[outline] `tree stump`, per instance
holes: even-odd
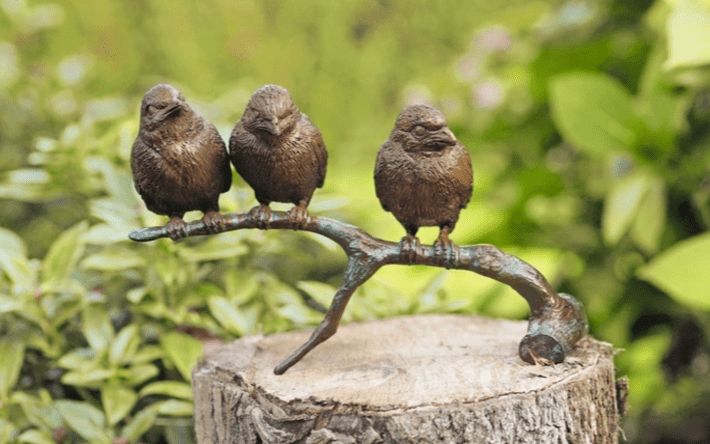
[[[274,375],[273,368],[309,337],[310,331],[243,338],[225,346],[212,354],[193,371],[197,443],[366,443],[617,443],[617,412],[612,350],[610,346],[585,336],[561,364],[550,366],[529,365],[518,357],[518,344],[526,332],[526,322],[500,320],[454,315],[431,315],[406,317],[346,325],[282,376]]]

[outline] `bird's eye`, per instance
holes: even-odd
[[[415,137],[420,138],[424,136],[427,132],[427,131],[423,126],[419,125],[416,125],[412,131]]]
[[[154,108],[154,105],[148,104],[147,106],[146,104],[145,111],[146,113],[150,113],[153,112]]]

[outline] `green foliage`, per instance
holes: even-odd
[[[131,5],[113,1],[94,4],[61,0],[56,3],[3,2],[0,11],[0,233],[0,442],[85,442],[191,442],[191,369],[213,343],[252,334],[294,330],[319,323],[339,284],[346,257],[333,242],[304,233],[242,231],[176,242],[164,240],[138,245],[125,239],[131,229],[165,223],[165,219],[148,213],[133,187],[129,163],[131,146],[138,130],[138,104],[144,91],[157,82],[171,82],[227,136],[254,89],[265,83],[282,83],[322,131],[330,154],[326,186],[315,195],[309,211],[352,223],[383,239],[398,240],[404,229],[376,201],[372,177],[375,155],[403,104],[424,99],[443,110],[458,138],[470,149],[475,171],[475,192],[451,236],[458,244],[491,243],[537,267],[557,289],[584,301],[593,335],[623,350],[616,358],[619,374],[629,375],[631,409],[623,428],[637,443],[662,439],[649,425],[673,416],[675,431],[690,429],[682,420],[695,408],[707,417],[703,398],[709,386],[708,233],[710,226],[710,91],[707,2],[696,0],[658,0],[652,5],[628,2],[508,2],[504,8],[494,2],[280,2],[147,2]],[[459,312],[524,319],[529,307],[514,291],[482,276],[420,267],[384,267],[353,296],[343,321],[422,313]],[[234,188],[220,198],[222,212],[247,211],[254,203],[253,194],[236,176]],[[421,242],[432,243],[438,230],[424,227]]]
[[[634,111],[630,95],[619,82],[605,75],[597,73],[572,73],[555,76],[550,82],[550,103],[555,124],[564,137],[580,149],[591,155],[603,155],[611,151],[624,151],[634,147],[639,143],[642,123]]]
[[[710,289],[710,253],[710,233],[705,233],[680,242],[657,256],[647,264],[637,270],[639,277],[652,283],[661,289],[678,302],[693,308],[704,310],[710,310],[710,300],[708,296]]]

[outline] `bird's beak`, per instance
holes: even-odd
[[[275,117],[270,120],[263,123],[260,128],[276,136],[280,136],[282,129],[279,124],[281,123],[278,118]]]
[[[162,114],[162,118],[164,118],[170,115],[175,113],[181,109],[182,105],[182,103],[174,99],[170,105],[170,106],[166,107]]]
[[[431,140],[433,144],[442,145],[453,145],[457,142],[456,138],[449,128],[446,126],[431,135]]]

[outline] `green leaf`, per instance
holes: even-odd
[[[26,431],[17,437],[17,441],[21,443],[42,444],[56,444],[52,436],[51,432],[45,430],[41,430],[34,429]]]
[[[238,336],[244,336],[246,332],[251,330],[251,324],[247,319],[234,305],[224,298],[219,296],[213,296],[208,298],[207,303],[210,312],[225,330]]]
[[[104,444],[110,444],[111,440],[105,431],[105,421],[104,414],[98,409],[88,403],[69,400],[58,400],[56,405],[65,421],[69,427],[83,438],[93,443],[98,442]]]
[[[628,230],[637,215],[640,204],[648,189],[649,185],[649,181],[647,177],[643,175],[634,175],[620,181],[613,186],[605,200],[602,216],[601,226],[603,239],[609,245],[615,245],[623,236]]]
[[[143,298],[148,294],[148,289],[145,287],[140,287],[129,290],[126,294],[126,299],[132,303],[136,304],[140,303]]]
[[[148,345],[140,348],[135,354],[131,360],[135,364],[141,364],[151,362],[163,358],[164,354],[163,349],[157,346],[153,345]]]
[[[158,405],[154,404],[141,410],[134,415],[123,429],[121,434],[131,442],[135,442],[153,426],[158,416]]]
[[[133,390],[124,386],[117,384],[111,384],[101,388],[101,398],[107,420],[111,426],[115,425],[127,415],[136,403],[138,396]]]
[[[59,282],[67,278],[72,269],[74,269],[84,251],[84,245],[81,241],[81,234],[87,230],[88,223],[83,221],[62,233],[54,242],[50,247],[48,252],[43,261],[42,266],[42,278],[44,282],[54,283]]]
[[[115,369],[91,369],[89,370],[71,371],[64,374],[61,379],[61,382],[68,385],[72,385],[82,387],[90,387],[92,388],[97,387],[104,381],[115,377],[117,372]]]
[[[140,390],[139,394],[141,397],[151,395],[159,394],[191,401],[193,400],[193,393],[190,384],[176,381],[159,381],[147,385]]]
[[[119,271],[132,268],[144,267],[146,263],[144,258],[140,256],[137,253],[127,250],[112,248],[90,256],[82,261],[82,267],[89,269],[101,271]]]
[[[651,262],[639,269],[637,273],[640,278],[649,282],[665,292],[676,301],[695,309],[710,310],[710,259],[710,233],[705,233],[685,240],[674,245],[653,258]]]
[[[194,413],[194,407],[192,402],[189,402],[172,399],[157,403],[160,414],[170,416],[192,416]]]
[[[170,360],[176,367],[186,381],[191,381],[191,376],[192,370],[203,356],[203,346],[202,342],[186,334],[175,331],[171,331],[160,336],[160,343],[163,349]]]
[[[602,74],[577,72],[558,76],[552,79],[550,86],[550,101],[553,119],[557,128],[567,140],[578,148],[586,151],[590,154],[603,155],[613,151],[627,151],[635,146],[642,130],[640,121],[632,107],[631,95],[615,80]]]
[[[707,5],[697,0],[682,0],[676,4],[667,22],[668,46],[668,58],[664,64],[664,68],[668,70],[679,67],[691,67],[710,64],[710,11]]]
[[[303,302],[299,301],[290,303],[278,308],[278,315],[289,320],[297,325],[312,325],[317,324],[322,320],[323,315],[308,307]]]
[[[648,254],[653,254],[658,250],[663,232],[666,222],[666,190],[664,181],[658,177],[650,181],[648,189],[640,203],[630,234],[636,245]]]
[[[121,376],[126,379],[129,384],[135,386],[141,384],[159,374],[159,370],[155,365],[149,364],[143,364],[141,365],[135,365],[127,369],[122,369],[120,372]]]
[[[109,359],[111,363],[120,364],[130,362],[135,354],[140,344],[139,328],[137,324],[132,324],[125,327],[119,332],[111,343],[109,351]]]
[[[0,227],[0,250],[5,254],[1,256],[23,257],[27,257],[27,249],[25,243],[20,236],[5,228]]]
[[[240,233],[222,233],[226,236],[214,236],[208,239],[194,248],[180,250],[178,255],[189,262],[201,262],[225,259],[237,257],[245,254],[250,250],[242,243],[243,235]]]
[[[0,443],[8,443],[13,441],[10,441],[16,437],[17,431],[16,427],[11,423],[0,418]]]
[[[0,401],[5,401],[13,388],[17,382],[22,365],[24,361],[25,351],[24,343],[17,340],[4,339],[0,341],[0,355],[3,359],[0,359]]]
[[[121,241],[125,241],[127,238],[127,234],[129,231],[128,226],[124,225],[119,227],[105,223],[100,223],[90,227],[88,231],[82,236],[82,240],[86,243],[92,245],[105,245],[115,243]]]
[[[649,405],[652,401],[657,399],[658,393],[663,391],[667,383],[663,374],[661,362],[665,353],[668,349],[672,339],[672,333],[667,329],[663,329],[637,339],[627,346],[615,359],[615,363],[623,373],[629,375],[629,401],[636,405]]]
[[[301,281],[296,284],[296,287],[303,291],[321,306],[326,308],[330,306],[337,289],[330,285],[317,281]]]
[[[58,410],[55,406],[48,392],[41,388],[38,392],[39,397],[32,396],[24,392],[17,391],[12,394],[10,398],[10,403],[19,405],[28,422],[35,426],[45,429],[53,429],[62,425],[62,418]]]
[[[89,368],[97,355],[95,351],[89,348],[79,348],[71,351],[62,356],[57,362],[57,365],[66,369],[76,370]]]
[[[87,306],[82,313],[82,332],[86,338],[91,348],[97,352],[106,349],[114,337],[114,333],[113,326],[106,311],[106,306],[98,303]]]
[[[23,303],[15,298],[3,295],[0,295],[0,314],[11,312],[19,310],[23,307]]]

